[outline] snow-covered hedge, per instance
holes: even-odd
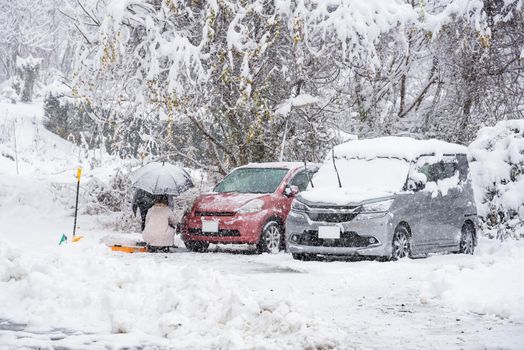
[[[482,128],[478,133],[477,137],[469,147],[472,159],[471,166],[474,179],[477,202],[478,212],[485,226],[485,231],[490,236],[502,239],[506,237],[524,237],[524,120],[509,120],[499,122],[493,127]]]
[[[110,211],[117,212],[125,211],[131,207],[131,198],[132,196],[131,183],[127,175],[119,169],[106,183],[98,178],[91,179],[85,186],[85,196],[87,200],[86,207],[86,213],[91,214],[97,214]]]

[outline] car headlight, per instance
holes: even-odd
[[[393,199],[389,199],[391,200],[388,200],[377,202],[366,204],[362,206],[362,210],[360,211],[363,213],[383,213],[388,211],[391,206],[393,202]]]
[[[292,202],[292,207],[291,205],[292,210],[297,211],[299,211],[304,212],[309,210],[309,207],[303,203],[296,199]]]
[[[253,199],[241,207],[237,210],[237,213],[241,214],[252,213],[258,212],[262,210],[264,203],[264,201],[259,199]]]

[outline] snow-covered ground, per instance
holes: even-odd
[[[57,245],[62,233],[70,234],[72,226],[73,175],[78,159],[78,149],[44,130],[40,125],[41,105],[0,105],[0,125],[7,125],[3,115],[16,116],[18,132],[19,176],[11,156],[0,156],[0,348],[55,348],[78,349],[135,348],[214,349],[524,349],[524,241],[509,241],[502,244],[493,240],[481,239],[475,256],[455,255],[438,255],[427,258],[394,262],[357,261],[303,262],[293,260],[289,254],[255,255],[244,250],[220,248],[208,254],[189,253],[182,246],[170,254],[128,254],[111,252],[103,243],[109,237],[132,238],[134,234],[110,232],[102,227],[96,216],[82,215],[79,219],[79,232],[86,237],[77,243]],[[86,178],[110,173],[118,164],[109,161],[102,168],[86,169]],[[11,154],[14,148],[10,140],[0,145],[0,151]]]

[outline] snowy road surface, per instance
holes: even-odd
[[[260,255],[221,252],[204,254],[190,253],[181,247],[173,254],[128,254],[111,252],[101,240],[116,233],[103,228],[97,216],[81,215],[78,232],[86,236],[79,243],[58,246],[60,235],[71,231],[74,196],[74,173],[78,148],[40,128],[41,105],[2,105],[0,109],[13,108],[7,115],[17,116],[19,173],[17,177],[14,157],[0,156],[0,349],[37,348],[74,349],[166,348],[183,349],[524,349],[524,241],[508,241],[503,244],[482,238],[475,256],[441,255],[422,259],[383,263],[371,261],[347,262],[296,262],[288,254]],[[86,168],[85,180],[94,175],[112,174],[122,164],[106,157],[102,167]],[[11,143],[2,145],[2,154],[12,154]]]
[[[0,312],[0,343],[9,348],[17,346],[100,349],[116,347],[195,349],[210,348],[331,349],[522,349],[524,345],[524,278],[522,271],[524,260],[524,245],[519,242],[500,247],[493,241],[483,239],[477,256],[443,255],[422,259],[383,263],[371,261],[298,262],[286,254],[270,255],[241,254],[237,251],[201,254],[188,252],[181,248],[170,254],[136,254],[112,253],[97,241],[108,232],[88,231],[83,241],[75,245],[46,248],[29,256],[15,237],[9,245],[3,240],[0,246],[0,275],[1,279]]]

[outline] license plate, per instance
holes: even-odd
[[[323,239],[340,239],[340,227],[334,226],[320,226],[318,232],[318,238]]]
[[[208,220],[202,220],[202,232],[215,233],[219,232],[218,231],[218,221]]]

